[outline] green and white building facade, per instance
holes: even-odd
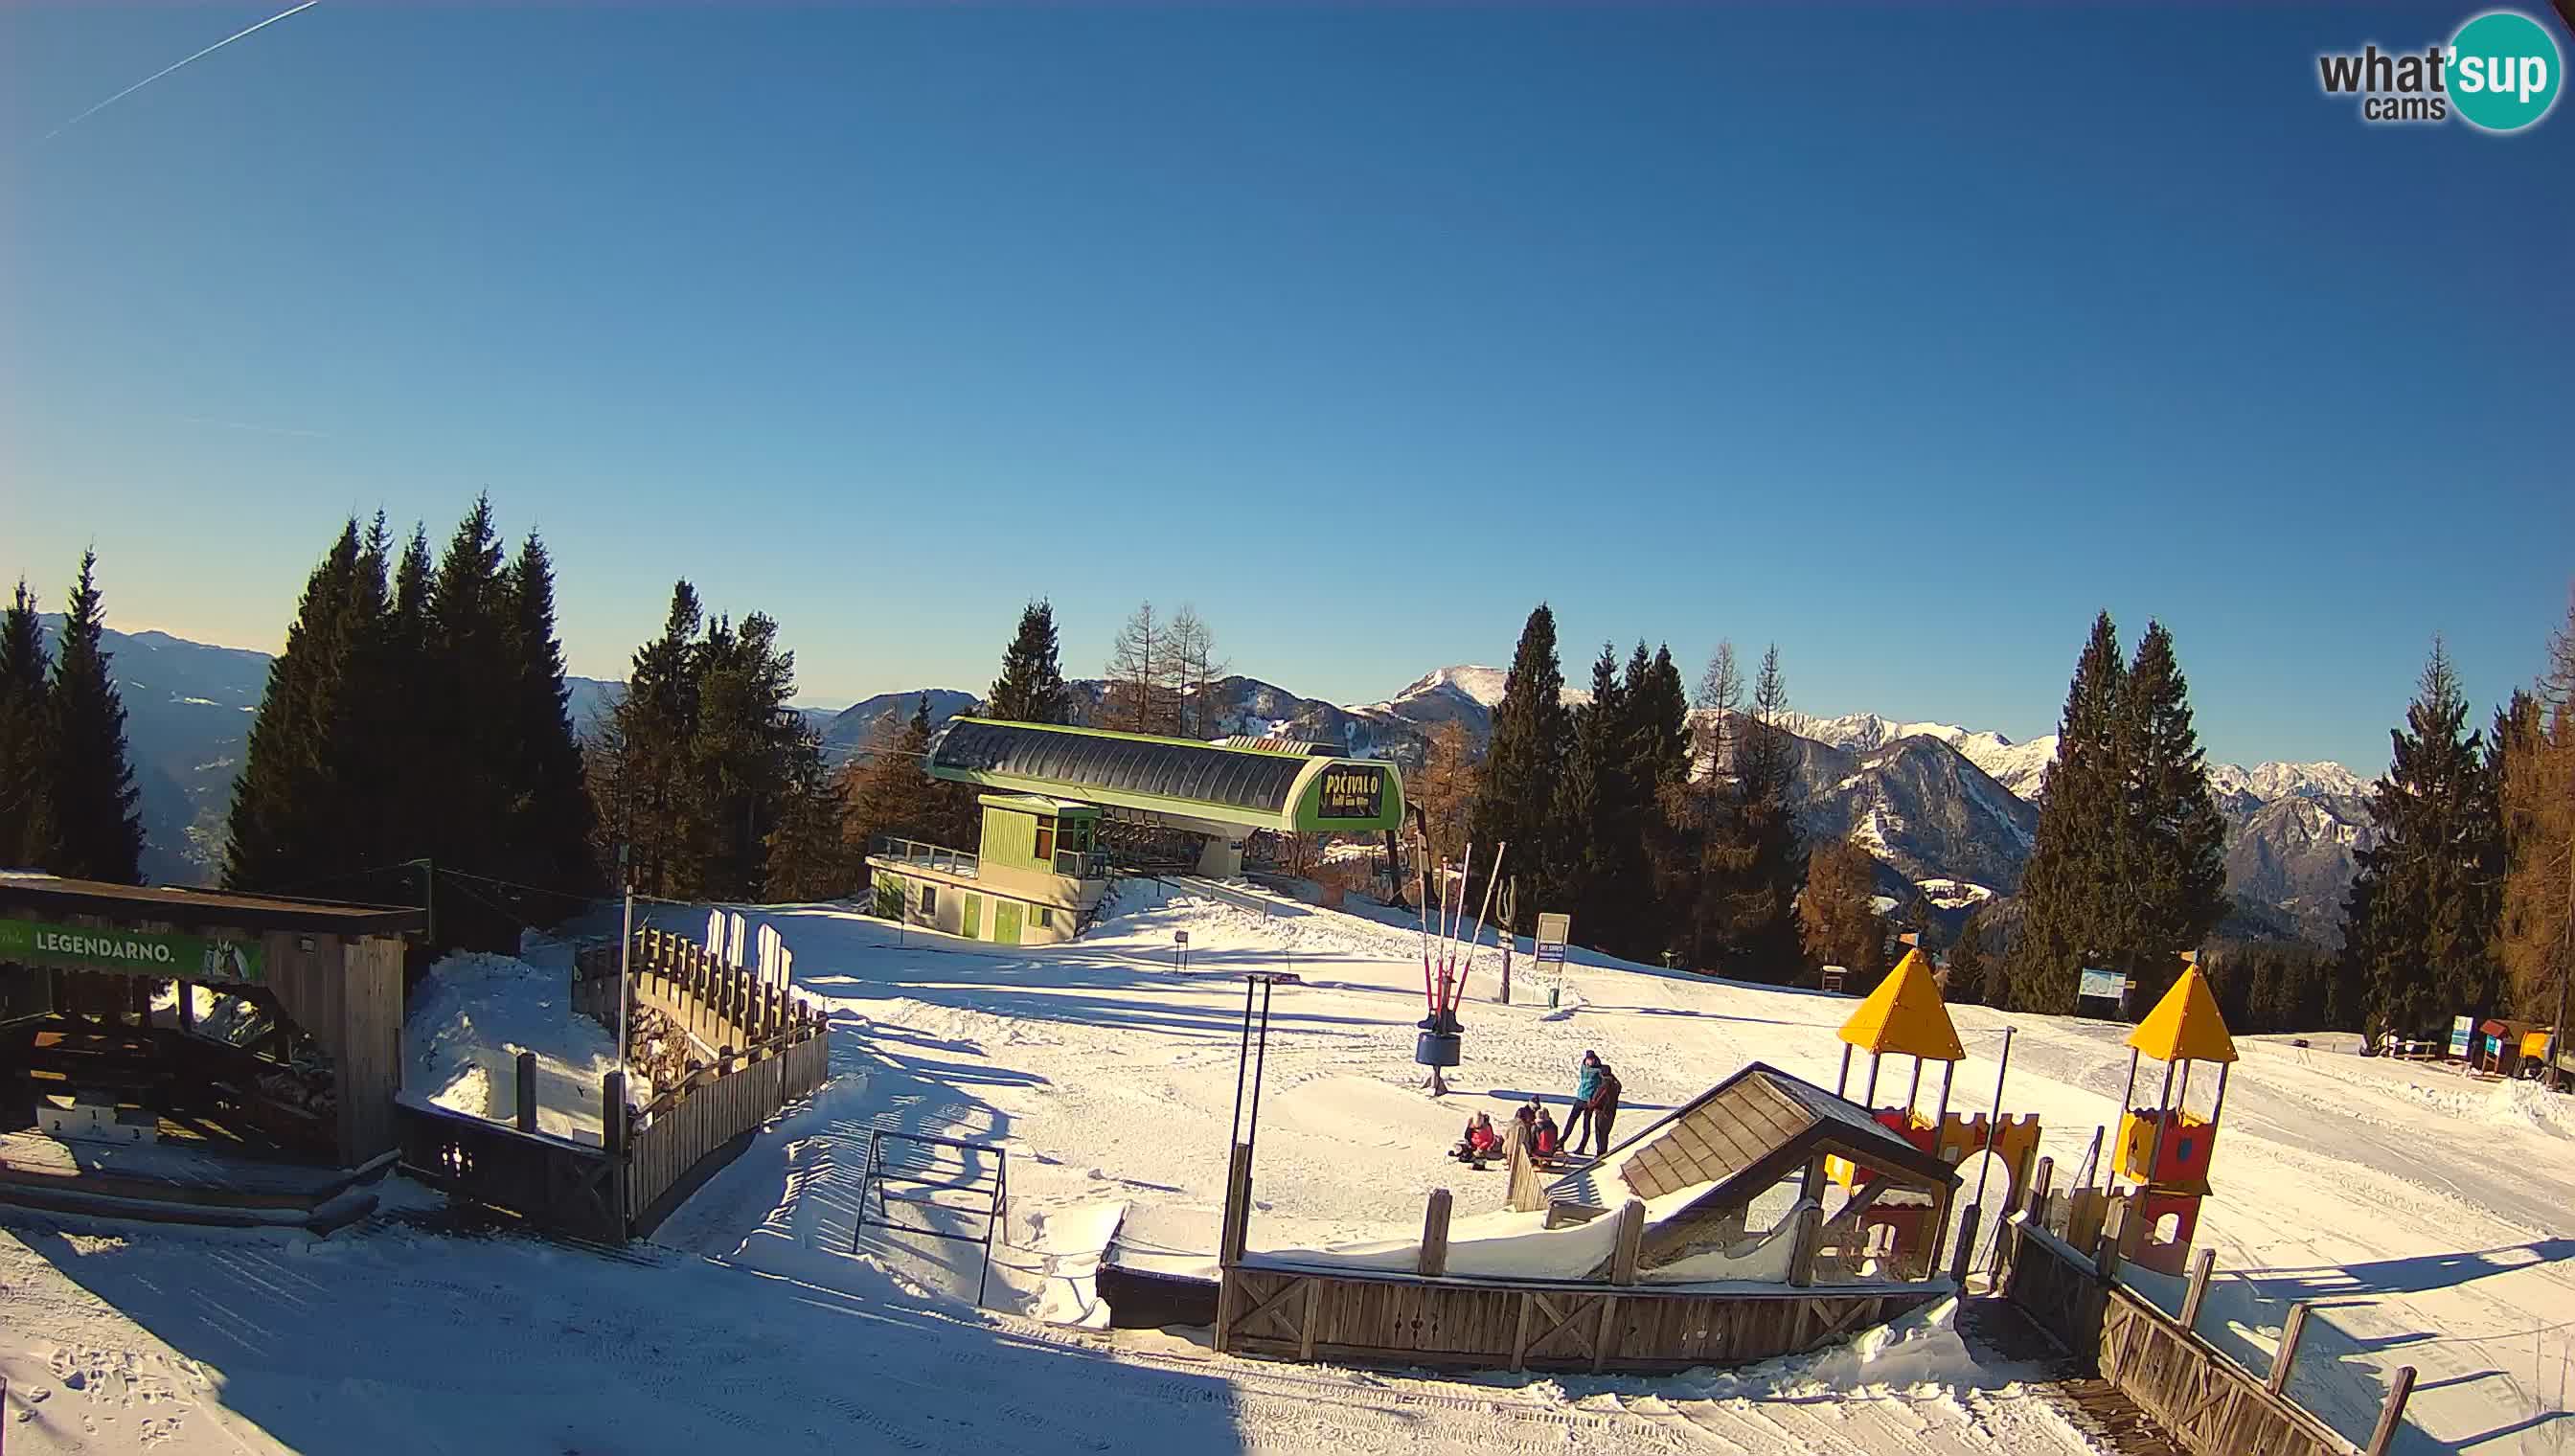
[[[1151,824],[1202,836],[1198,873],[1224,878],[1241,874],[1245,839],[1252,831],[1365,833],[1396,829],[1404,813],[1400,776],[1393,763],[1335,756],[1320,745],[1244,737],[1213,743],[1087,728],[959,718],[934,736],[923,764],[932,777],[984,787],[981,844],[975,852],[896,839],[878,841],[868,858],[878,903],[913,924],[1000,943],[1045,943],[1072,938],[1108,890],[1110,866],[1099,848],[1103,818]]]

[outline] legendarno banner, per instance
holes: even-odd
[[[76,962],[83,968],[117,972],[247,983],[262,981],[262,948],[255,942],[213,938],[191,934],[95,929],[0,918],[0,960],[30,955],[44,957],[48,963]]]

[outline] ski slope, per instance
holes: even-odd
[[[1958,1456],[2088,1449],[2008,1368],[1983,1368],[1938,1320],[1795,1362],[1672,1378],[1424,1377],[1223,1359],[1178,1334],[1105,1330],[1090,1276],[1113,1235],[1127,1259],[1186,1269],[1212,1260],[1224,1182],[1246,969],[1293,970],[1304,982],[1277,990],[1250,1238],[1257,1249],[1406,1238],[1431,1187],[1451,1187],[1460,1217],[1500,1208],[1502,1179],[1439,1158],[1470,1111],[1566,1095],[1580,1051],[1596,1047],[1626,1083],[1625,1131],[1755,1057],[1830,1085],[1848,998],[1728,984],[1581,957],[1553,1011],[1523,979],[1515,1005],[1494,1005],[1489,951],[1465,992],[1466,1060],[1440,1100],[1421,1091],[1409,1051],[1421,1004],[1415,932],[1397,923],[1251,894],[1264,909],[1130,891],[1123,911],[1080,943],[1012,949],[906,930],[829,905],[747,910],[786,935],[802,987],[833,1010],[836,1076],[689,1200],[632,1259],[439,1231],[405,1213],[438,1200],[398,1180],[389,1213],[333,1240],[0,1217],[0,1354],[11,1452],[900,1450],[1198,1452],[1677,1451]],[[2388,1367],[2422,1371],[2402,1451],[2557,1452],[2575,1445],[2561,1386],[2575,1329],[2575,1118],[2562,1103],[2440,1071],[2248,1038],[2230,1090],[2203,1239],[2221,1252],[2207,1329],[2261,1369],[2289,1300],[2320,1299],[2293,1388],[2347,1432],[2373,1415]],[[998,1141],[1008,1148],[1011,1205],[984,1312],[974,1309],[981,1246],[856,1227],[854,1212],[872,1128]],[[2015,1027],[2007,1110],[2040,1112],[2060,1166],[2078,1163],[2126,1071],[2115,1027],[1960,1008],[1959,1107],[1989,1106],[2002,1028]],[[568,1068],[589,1064],[588,1032],[565,1013],[524,1005],[463,1012],[431,991],[412,1041],[468,1068],[458,1016],[473,1014]],[[705,910],[673,907],[667,928],[700,932]]]

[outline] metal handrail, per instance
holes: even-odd
[[[963,876],[975,876],[979,874],[980,857],[977,853],[891,835],[874,835],[870,841],[870,853],[899,860],[911,865],[954,873]]]

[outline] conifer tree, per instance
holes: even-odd
[[[451,538],[438,568],[428,611],[421,720],[431,728],[422,745],[443,791],[430,803],[424,827],[428,852],[445,868],[491,873],[486,850],[502,840],[515,790],[506,765],[514,765],[520,680],[508,648],[514,617],[505,580],[503,557],[488,496],[480,496]],[[507,944],[497,923],[478,923],[462,943]]]
[[[2366,1008],[2364,1030],[2412,1035],[2430,1030],[2457,1013],[2483,1017],[2497,1007],[2503,986],[2492,952],[2501,903],[2501,821],[2479,733],[2466,728],[2467,708],[2445,650],[2437,639],[2403,728],[2391,731],[2392,764],[2370,795],[2378,840],[2360,853],[2358,873],[2347,899],[2340,978],[2346,998],[2357,992]]]
[[[1628,930],[1619,880],[1626,858],[1620,841],[1633,837],[1633,826],[1628,816],[1624,753],[1628,721],[1625,696],[1612,649],[1605,643],[1593,666],[1590,701],[1573,710],[1572,749],[1556,782],[1548,820],[1547,894],[1551,902],[1571,912],[1579,941],[1622,953]]]
[[[1846,841],[1817,844],[1808,856],[1806,881],[1796,903],[1800,940],[1809,966],[1833,964],[1846,968],[1860,987],[1870,986],[1888,968],[1885,956],[1886,924],[1875,908],[1875,860],[1864,848]]]
[[[1981,905],[1967,916],[1947,954],[1947,975],[1943,998],[1951,1004],[1983,1004],[1987,994],[1988,964],[1983,940],[1984,932],[1983,909]]]
[[[513,669],[512,772],[518,791],[513,795],[505,842],[519,877],[566,897],[598,894],[606,887],[591,853],[595,811],[588,794],[582,752],[569,712],[569,691],[557,630],[552,562],[540,538],[531,532],[508,571],[504,589],[510,616],[507,646]]]
[[[1735,725],[1737,739],[1729,748],[1733,770],[1728,812],[1716,832],[1705,891],[1716,898],[1714,970],[1729,977],[1784,983],[1799,975],[1802,961],[1795,904],[1807,870],[1794,819],[1795,749],[1781,721],[1789,706],[1776,646],[1767,648],[1753,688],[1752,711]]]
[[[2114,625],[2106,611],[2099,614],[2075,670],[2060,723],[2058,754],[2043,773],[2038,828],[2021,884],[2024,917],[2006,966],[2008,1004],[2017,1009],[2068,1011],[2073,1007],[2079,970],[2086,965],[2105,967],[2121,946],[2109,896],[2125,866],[2126,847],[2120,842],[2126,797],[2116,740],[2125,674]]]
[[[342,689],[351,666],[362,542],[352,517],[311,573],[283,652],[272,661],[230,806],[224,880],[229,887],[273,892],[307,888],[312,881],[365,867],[341,836],[349,822],[333,772],[351,699]]]
[[[846,896],[855,886],[859,869],[843,837],[842,802],[824,762],[820,729],[802,728],[789,746],[783,803],[768,841],[762,897],[771,901],[807,901]]]
[[[1042,600],[1025,606],[1015,638],[1004,653],[1001,675],[993,684],[982,714],[987,718],[1012,722],[1061,725],[1071,721],[1071,698],[1060,669],[1057,625],[1049,602]]]
[[[1544,865],[1553,851],[1548,825],[1556,784],[1571,746],[1572,727],[1562,700],[1562,680],[1552,613],[1543,602],[1529,614],[1515,651],[1502,699],[1494,709],[1492,732],[1469,825],[1469,839],[1479,847],[1509,842],[1513,865]],[[1555,907],[1541,904],[1542,895],[1522,892],[1517,898],[1518,933],[1531,931],[1536,913]]]
[[[21,579],[5,617],[0,619],[0,868],[36,868],[51,858],[54,847],[48,794],[50,660],[37,602]]]
[[[699,720],[693,745],[694,779],[708,806],[706,820],[714,833],[701,895],[742,899],[757,893],[766,868],[765,842],[777,822],[789,776],[790,755],[804,725],[789,705],[794,693],[793,655],[779,647],[777,623],[755,612],[736,631],[720,618],[702,646]]]
[[[630,882],[643,894],[676,897],[689,893],[703,881],[704,834],[698,822],[702,807],[690,784],[690,749],[699,717],[701,603],[691,584],[683,579],[675,584],[662,635],[634,653],[626,687],[600,739],[594,782],[604,851],[627,843]]]
[[[2196,949],[2225,915],[2223,848],[2225,827],[2208,784],[2205,757],[2196,739],[2185,684],[2167,630],[2151,621],[2121,684],[2114,737],[2115,755],[2126,791],[2119,837],[2124,868],[2109,897],[2116,928],[2108,963],[2135,978],[2131,1003],[2142,1010],[2156,1004],[2180,971],[2179,952]]]
[[[55,844],[46,868],[66,877],[130,884],[141,883],[140,856],[144,839],[124,732],[125,716],[103,644],[104,616],[95,577],[96,553],[88,551],[70,597],[48,697],[50,771],[47,792],[52,809]]]

